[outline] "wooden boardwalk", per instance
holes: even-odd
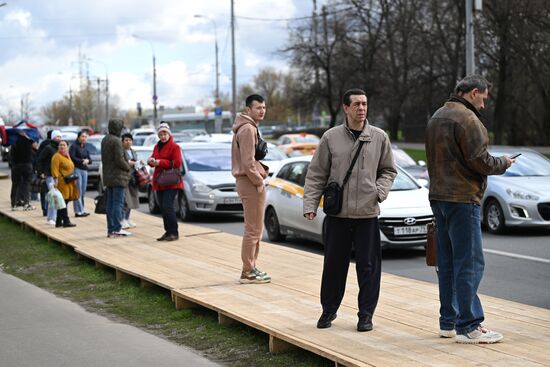
[[[293,346],[305,349],[334,361],[335,365],[358,366],[550,366],[550,310],[525,305],[492,297],[482,296],[486,317],[486,325],[503,333],[505,338],[502,343],[484,346],[455,344],[452,339],[438,338],[438,297],[436,285],[383,273],[380,300],[374,320],[375,328],[372,332],[358,333],[355,329],[357,318],[357,289],[354,266],[350,267],[346,296],[331,329],[317,330],[315,324],[320,314],[319,295],[322,256],[282,246],[262,243],[260,264],[273,278],[273,283],[258,285],[239,285],[237,281],[240,271],[240,237],[189,224],[180,224],[180,241],[158,242],[154,239],[163,233],[161,219],[134,211],[131,216],[138,225],[132,237],[112,239],[107,238],[105,216],[93,214],[89,217],[72,219],[78,226],[74,228],[53,228],[45,223],[40,210],[27,212],[11,211],[9,203],[10,180],[0,180],[0,212],[22,225],[66,246],[72,247],[78,255],[95,260],[97,265],[115,269],[117,278],[132,276],[139,278],[146,285],[152,283],[170,290],[176,307],[182,308],[203,306],[218,312],[220,324],[240,322],[269,334],[269,347],[272,352],[282,352]],[[88,200],[88,210],[92,212],[93,204]]]

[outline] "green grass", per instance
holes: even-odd
[[[422,161],[427,162],[426,154],[424,149],[403,149],[406,153],[410,155],[415,161],[424,160]]]
[[[231,366],[324,366],[334,365],[330,361],[303,350],[296,349],[283,354],[272,355],[268,350],[268,335],[241,324],[220,327],[217,320],[217,313],[206,309],[176,310],[167,290],[157,287],[140,287],[138,278],[116,282],[113,269],[97,269],[94,263],[85,259],[78,259],[72,249],[68,249],[56,243],[49,243],[46,238],[37,236],[33,232],[22,230],[20,226],[0,216],[0,232],[2,236],[0,243],[0,267],[4,271],[57,295],[78,303],[88,310],[105,316],[116,321],[133,325],[178,344],[185,345],[200,351],[210,359]]]

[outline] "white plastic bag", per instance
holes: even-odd
[[[64,199],[61,193],[57,188],[53,187],[48,193],[46,196],[46,199],[49,205],[53,208],[57,210],[66,208],[66,204]]]

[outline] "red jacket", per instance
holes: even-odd
[[[178,168],[182,167],[182,155],[180,146],[174,142],[172,136],[159,152],[158,142],[155,146],[153,152],[152,157],[160,161],[159,166],[155,167],[153,176],[152,185],[153,190],[182,189],[183,189],[184,185],[182,180],[179,185],[168,186],[160,188],[156,184],[156,179],[157,177],[163,169]]]

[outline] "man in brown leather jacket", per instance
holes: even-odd
[[[483,77],[471,75],[458,82],[453,95],[432,117],[428,123],[426,133],[426,150],[430,180],[430,202],[436,219],[437,253],[440,305],[440,337],[455,338],[455,342],[472,344],[483,343],[496,343],[504,337],[499,333],[488,330],[481,325],[484,319],[483,309],[477,294],[478,287],[482,278],[484,266],[480,221],[480,203],[486,187],[487,175],[502,174],[514,161],[507,157],[493,157],[487,152],[488,140],[487,131],[480,120],[480,112],[488,96],[489,84]]]
[[[236,180],[237,191],[242,201],[244,213],[244,229],[241,254],[243,264],[241,276],[239,282],[243,284],[254,283],[267,283],[272,280],[266,273],[259,270],[256,266],[259,250],[260,240],[263,233],[263,224],[266,195],[264,181],[268,173],[268,167],[262,164],[256,156],[256,148],[259,139],[258,124],[264,119],[266,111],[265,100],[259,95],[255,94],[247,97],[245,111],[237,116],[232,129],[234,134],[232,144],[232,173]]]

